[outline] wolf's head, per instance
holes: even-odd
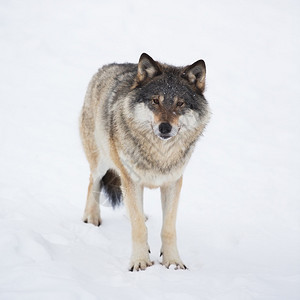
[[[205,87],[206,66],[203,60],[199,60],[191,65],[184,67],[176,67],[160,63],[155,61],[148,55],[143,53],[140,58],[138,65],[136,78],[132,87],[132,92],[134,92],[135,96],[131,103],[131,107],[134,111],[134,117],[136,121],[140,123],[143,128],[147,127],[152,129],[154,134],[159,138],[163,140],[168,140],[179,134],[185,134],[185,135],[201,133],[209,119],[209,111],[207,102],[203,94]]]

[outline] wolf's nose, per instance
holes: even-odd
[[[171,132],[172,128],[172,126],[168,123],[161,123],[159,126],[159,131],[163,134],[167,134]]]

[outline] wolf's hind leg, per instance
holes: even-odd
[[[99,199],[100,193],[100,183],[101,177],[96,177],[98,178],[94,179],[91,173],[90,177],[90,181],[89,185],[88,190],[86,205],[83,218],[83,222],[90,223],[96,226],[100,226],[102,221],[100,215]]]

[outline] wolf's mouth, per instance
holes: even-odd
[[[159,138],[163,140],[167,140],[173,137],[172,135],[166,134],[162,134],[158,135]]]

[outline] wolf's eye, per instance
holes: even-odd
[[[158,105],[159,103],[159,99],[157,98],[153,98],[152,101],[153,104]]]
[[[178,101],[176,105],[178,106],[176,107],[181,107],[185,104],[184,103],[183,101]]]

